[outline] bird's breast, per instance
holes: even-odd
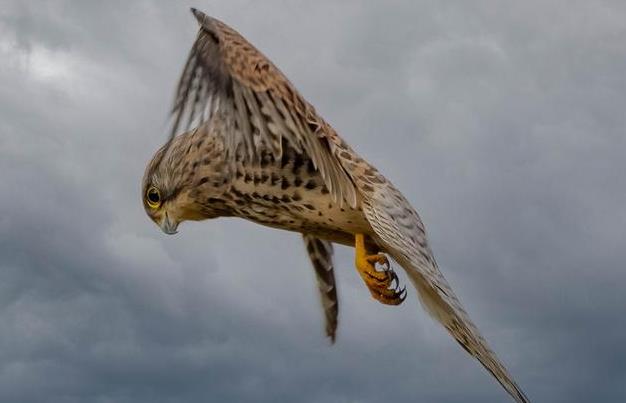
[[[278,162],[268,155],[264,155],[257,163],[246,163],[238,160],[227,196],[233,215],[276,228],[310,234],[339,243],[351,244],[353,233],[369,233],[371,229],[359,204],[354,209],[345,203],[339,204],[333,200],[320,174],[315,168],[310,160],[293,152],[287,152]]]

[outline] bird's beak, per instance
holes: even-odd
[[[177,233],[177,230],[178,222],[175,221],[170,219],[167,213],[166,213],[160,224],[160,227],[165,234],[172,235]]]

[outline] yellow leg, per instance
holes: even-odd
[[[399,290],[398,278],[394,271],[390,268],[388,258],[382,253],[368,255],[365,245],[365,234],[355,234],[355,263],[357,270],[369,289],[374,299],[384,304],[391,305],[398,305],[403,302],[406,296],[405,288]],[[376,263],[384,267],[382,271],[376,270]],[[394,280],[397,286],[392,288]]]

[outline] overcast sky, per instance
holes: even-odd
[[[188,2],[64,1],[30,2],[2,0],[0,6],[0,393],[1,402],[302,402],[306,403],[441,402],[503,402],[509,399],[499,385],[423,312],[413,291],[400,307],[383,306],[373,300],[353,267],[351,249],[337,248],[340,318],[337,344],[331,347],[324,334],[314,275],[297,234],[280,232],[230,218],[182,225],[176,237],[165,236],[144,214],[139,192],[143,168],[166,137],[166,119],[175,83],[198,26],[187,8],[192,5],[232,25],[272,59],[350,144],[398,185],[424,218],[438,262],[472,317],[530,398],[536,402],[626,402],[626,3],[619,1],[424,1],[388,2],[198,1]]]

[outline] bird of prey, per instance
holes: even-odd
[[[415,287],[422,304],[429,314],[444,326],[456,341],[485,367],[517,402],[528,402],[527,398],[480,334],[439,269],[427,240],[424,226],[421,219],[401,192],[373,166],[356,153],[316,111],[272,62],[236,31],[224,23],[192,8],[200,27],[179,81],[172,111],[173,128],[169,139],[148,164],[143,180],[142,197],[146,213],[167,234],[176,233],[178,224],[186,220],[202,220],[226,216],[243,218],[269,227],[301,233],[317,276],[326,322],[327,335],[334,340],[337,323],[338,304],[332,258],[334,243],[355,247],[355,267],[373,297],[384,304],[395,305],[401,304],[406,296],[389,264],[388,255],[402,267]],[[179,128],[187,131],[178,135]]]

